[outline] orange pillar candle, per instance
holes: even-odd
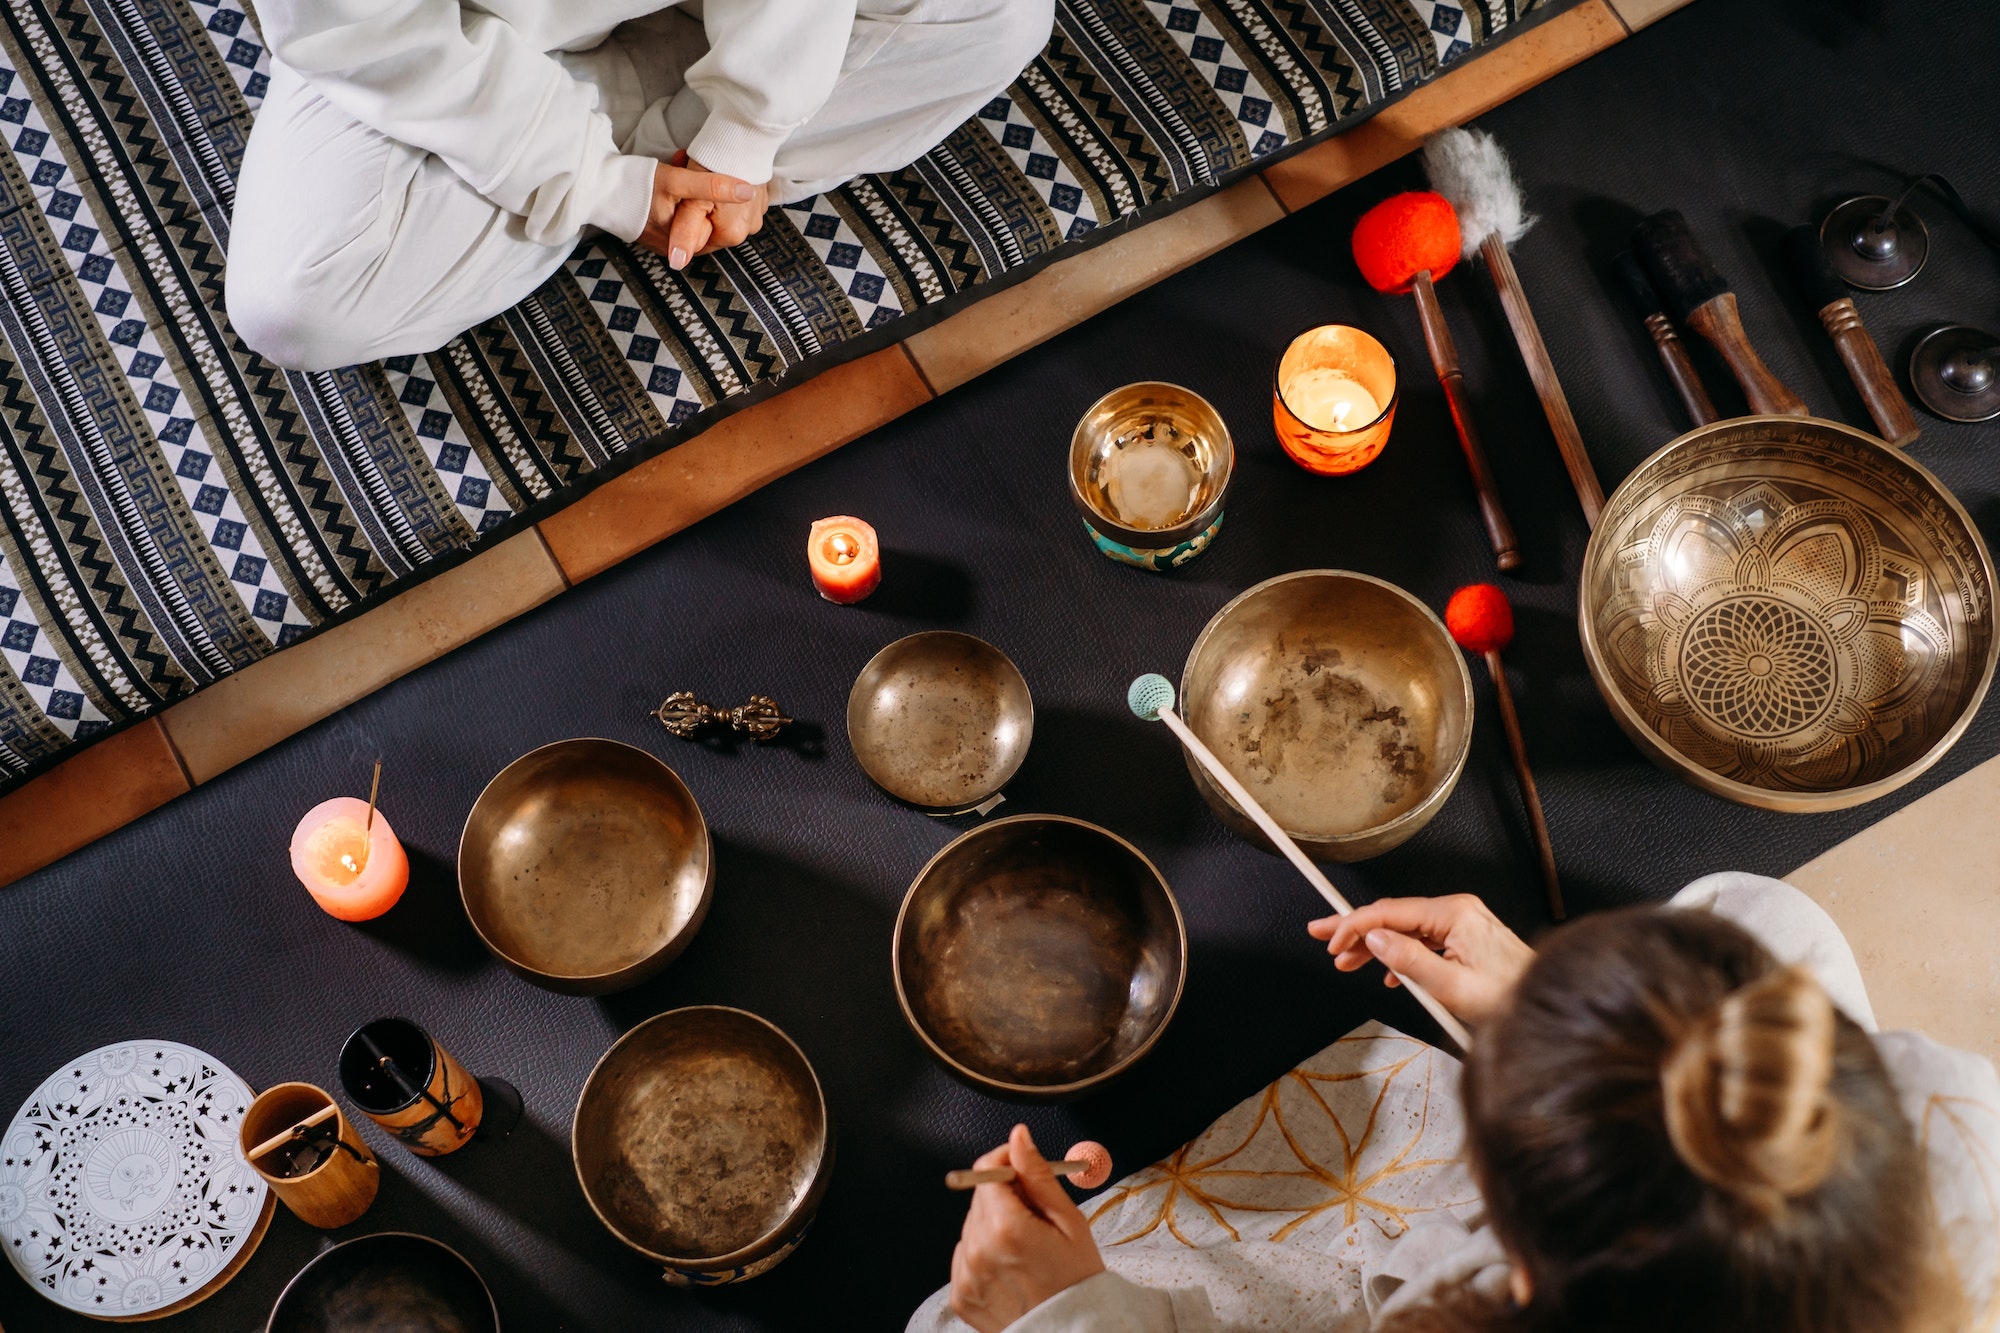
[[[866,522],[850,516],[835,516],[812,523],[808,544],[808,558],[814,584],[824,599],[839,604],[851,604],[863,600],[878,587],[881,575],[879,546],[875,530]]]
[[[1280,361],[1275,377],[1273,410],[1276,433],[1286,454],[1306,469],[1326,476],[1355,472],[1376,458],[1388,439],[1397,396],[1395,361],[1378,340],[1358,329],[1333,324],[1307,331],[1294,340]]]
[[[378,918],[396,904],[408,884],[409,868],[406,852],[378,807],[369,824],[369,803],[345,795],[325,801],[308,812],[296,828],[289,849],[294,872],[322,909],[345,922]]]

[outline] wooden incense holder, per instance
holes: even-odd
[[[1714,345],[1742,389],[1754,414],[1809,416],[1809,407],[1771,372],[1756,352],[1741,321],[1736,296],[1697,243],[1684,217],[1676,210],[1665,210],[1645,220],[1634,232],[1633,245],[1658,291],[1684,324]]]
[[[1417,273],[1412,284],[1427,349],[1446,399],[1476,491],[1479,510],[1500,570],[1511,571],[1522,563],[1515,534],[1498,497],[1497,486],[1474,423],[1455,344],[1437,298],[1429,269]]]
[[[239,1124],[239,1145],[251,1167],[268,1183],[272,1192],[306,1224],[324,1229],[339,1228],[356,1220],[371,1207],[379,1187],[380,1168],[329,1093],[309,1083],[290,1082],[277,1085],[258,1095]],[[320,1160],[301,1171],[279,1150],[293,1142],[312,1143],[319,1137],[308,1132],[333,1122]]]
[[[1488,649],[1483,655],[1497,698],[1504,729],[1528,816],[1549,906],[1554,920],[1560,922],[1566,920],[1566,910],[1558,876],[1552,844],[1534,776],[1528,762],[1524,737],[1499,649]]]
[[[1588,525],[1593,529],[1604,504],[1605,496],[1510,254],[1499,232],[1486,236],[1480,248],[1503,309],[1544,410]]]

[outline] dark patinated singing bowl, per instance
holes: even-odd
[[[802,1052],[781,1030],[754,1014],[721,1006],[696,1006],[659,1014],[629,1031],[597,1062],[580,1096],[572,1129],[572,1155],[584,1193],[603,1224],[626,1245],[666,1267],[668,1281],[681,1285],[715,1285],[757,1276],[791,1253],[810,1224],[829,1181],[834,1153],[828,1111],[819,1082]]]
[[[1848,426],[1815,419],[1752,417],[1713,423],[1676,439],[1641,465],[1609,498],[1587,549],[1581,583],[1579,627],[1592,676],[1622,728],[1652,760],[1704,790],[1756,808],[1796,812],[1842,809],[1888,793],[1930,768],[1965,732],[1992,680],[2000,644],[1993,625],[1994,567],[1977,528],[1944,485],[1906,454]]]
[[[431,1238],[411,1233],[379,1233],[346,1241],[318,1255],[293,1278],[278,1298],[267,1323],[266,1333],[500,1333],[498,1310],[479,1272],[454,1250]]]
[[[960,813],[975,808],[999,792],[1024,761],[1033,734],[1033,703],[1026,681],[1014,663],[999,649],[973,636],[952,631],[929,631],[908,636],[885,647],[865,666],[851,689],[847,710],[847,729],[853,754],[871,780],[894,797],[934,814]]]
[[[1178,905],[1160,871],[1130,843],[1095,825],[1060,816],[1023,815],[988,823],[948,844],[919,874],[905,897],[894,931],[893,966],[899,1003],[914,1032],[946,1068],[982,1090],[1027,1100],[1058,1100],[1092,1090],[1121,1074],[1153,1047],[1178,1005],[1186,969],[1186,931]]]
[[[1432,819],[1453,790],[1468,755],[1473,719],[1472,684],[1462,653],[1435,614],[1410,594],[1378,578],[1346,571],[1315,570],[1279,576],[1250,588],[1216,613],[1190,650],[1179,689],[1184,720],[1303,850],[1319,859],[1352,862],[1381,854],[1408,840]],[[1230,829],[1261,847],[1269,842],[1190,755],[1187,764],[1202,796]]]
[[[673,770],[646,751],[607,739],[575,739],[544,746],[513,762],[487,785],[468,816],[459,851],[459,888],[472,925],[490,950],[516,973],[548,989],[571,994],[603,994],[638,984],[663,968],[685,948],[704,920],[713,891],[714,857],[708,827],[691,793]]]

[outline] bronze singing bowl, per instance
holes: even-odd
[[[1215,614],[1190,650],[1179,689],[1184,720],[1303,850],[1314,858],[1350,862],[1376,856],[1407,841],[1432,819],[1453,790],[1468,755],[1473,715],[1472,683],[1461,652],[1435,614],[1410,594],[1378,578],[1346,571],[1318,570],[1282,575],[1248,589]],[[1270,851],[1268,840],[1189,755],[1187,765],[1203,798],[1231,830]]]
[[[934,814],[954,814],[973,809],[1000,791],[1024,761],[1033,733],[1033,702],[1026,682],[1016,665],[1001,651],[977,637],[949,630],[913,634],[888,645],[864,667],[851,690],[847,708],[847,728],[852,752],[870,779],[892,796]]]
[[[933,857],[912,883],[895,924],[892,962],[899,1004],[918,1037],[946,1068],[981,1090],[1024,1100],[1054,1101],[1096,1089],[1133,1066],[1158,1040],[1178,1005],[1186,970],[1186,930],[1178,905],[1159,870],[1134,845],[1095,825],[1061,816],[1023,815],[991,822],[961,836]]]
[[[1074,431],[1069,454],[1069,481],[1072,500],[1093,531],[1136,550],[1163,551],[1198,537],[1220,521],[1233,474],[1234,452],[1230,432],[1213,406],[1193,391],[1172,383],[1149,381],[1125,385],[1103,395],[1084,413]],[[1121,507],[1116,460],[1125,450],[1156,444],[1169,445],[1187,459],[1191,479],[1185,501],[1169,513],[1144,522]]]
[[[629,1031],[601,1058],[585,1083],[573,1121],[572,1155],[585,1196],[601,1221],[622,1243],[666,1267],[669,1280],[681,1285],[712,1285],[757,1276],[791,1252],[810,1224],[829,1181],[834,1153],[828,1112],[820,1084],[802,1052],[781,1030],[755,1014],[720,1006],[696,1006],[659,1014]]]
[[[1976,527],[1945,486],[1909,456],[1856,429],[1817,419],[1751,416],[1702,426],[1667,445],[1635,470],[1608,500],[1585,554],[1579,611],[1582,642],[1594,680],[1622,728],[1649,758],[1704,790],[1757,808],[1794,812],[1837,810],[1879,797],[1926,771],[1963,735],[1991,683],[2000,646],[1993,625],[1994,566]]]
[[[583,738],[546,745],[514,761],[488,784],[472,808],[461,839],[458,864],[461,895],[471,923],[489,949],[507,966],[536,985],[567,994],[599,995],[630,987],[655,974],[683,951],[704,920],[714,888],[714,854],[706,822],[689,790],[672,769],[647,752],[612,740]]]
[[[389,1232],[359,1237],[333,1246],[309,1262],[283,1289],[267,1321],[266,1333],[500,1333],[498,1310],[482,1277],[460,1253],[431,1238],[411,1233]]]

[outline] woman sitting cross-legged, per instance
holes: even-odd
[[[1354,1299],[1300,1299],[1300,1273],[1316,1271],[1335,1289],[1351,1238],[1320,1241],[1317,1271],[1246,1258],[1229,1266],[1205,1260],[1200,1245],[1166,1243],[1150,1252],[1145,1286],[1120,1275],[1120,1246],[1103,1247],[1021,1127],[979,1165],[1013,1164],[1016,1184],[979,1186],[952,1262],[951,1285],[919,1309],[912,1331],[971,1327],[983,1333],[1181,1333],[1220,1328],[1301,1328],[1411,1333],[1939,1333],[2000,1328],[2000,1078],[1989,1061],[1909,1033],[1878,1033],[1853,955],[1826,913],[1788,884],[1734,873],[1690,884],[1668,907],[1600,913],[1551,932],[1538,955],[1471,897],[1388,900],[1310,926],[1347,971],[1379,958],[1423,985],[1476,1029],[1462,1072],[1465,1153],[1480,1199],[1412,1226],[1347,1282]],[[1224,1237],[1213,1249],[1257,1249]]]

